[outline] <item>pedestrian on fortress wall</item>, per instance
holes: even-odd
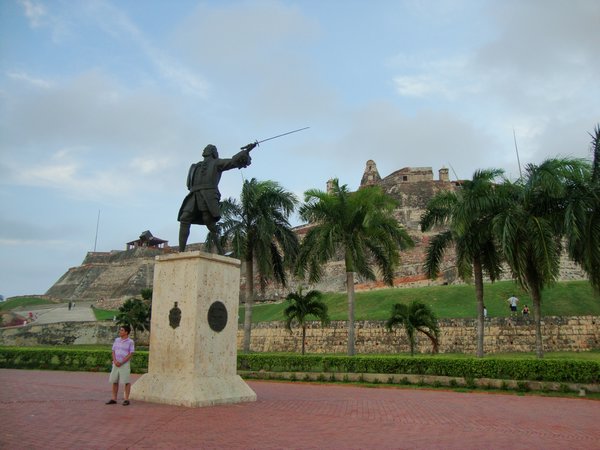
[[[528,305],[525,305],[522,311],[522,315],[525,317],[529,315],[530,309],[529,311]]]
[[[128,337],[131,330],[130,325],[123,325],[119,330],[119,337],[115,339],[112,349],[112,359],[113,363],[111,373],[109,377],[109,382],[112,383],[112,399],[105,403],[108,405],[117,403],[117,399],[119,383],[124,384],[124,398],[123,405],[126,406],[130,404],[129,400],[130,388],[130,360],[134,352],[134,341]]]
[[[510,305],[511,316],[516,316],[517,314],[517,305],[519,301],[517,297],[514,296],[514,294],[508,299],[509,307]]]

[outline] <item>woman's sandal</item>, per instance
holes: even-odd
[[[130,404],[129,400],[124,400],[123,402],[123,406],[126,406]]]
[[[110,400],[105,403],[107,405],[114,404],[118,403],[114,400],[112,399]]]

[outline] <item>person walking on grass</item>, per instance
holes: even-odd
[[[123,406],[130,405],[129,398],[131,384],[130,383],[130,361],[134,352],[134,341],[128,337],[131,330],[130,325],[124,325],[119,328],[119,337],[115,339],[112,349],[112,370],[109,377],[109,382],[112,383],[112,398],[106,404],[108,405],[117,403],[117,399],[119,384],[124,384],[124,397]]]
[[[517,316],[517,306],[519,301],[517,297],[513,294],[508,300],[508,301],[510,308],[510,313],[511,317],[513,316]]]

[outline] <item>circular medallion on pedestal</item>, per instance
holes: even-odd
[[[218,332],[222,331],[226,327],[228,317],[226,308],[224,304],[220,301],[213,302],[209,308],[207,316],[208,320],[208,324],[213,331]]]

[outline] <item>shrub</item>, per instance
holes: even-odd
[[[239,370],[277,372],[291,372],[291,380],[297,379],[296,373],[318,372],[319,381],[336,380],[335,373],[344,373],[343,382],[349,382],[348,373],[360,373],[359,381],[364,381],[364,373],[376,373],[389,375],[388,380],[392,384],[395,375],[432,375],[464,378],[470,387],[474,386],[476,378],[487,378],[507,380],[515,380],[522,383],[524,388],[526,381],[540,381],[561,383],[560,391],[569,392],[568,384],[600,384],[600,362],[592,360],[580,360],[560,359],[550,360],[528,359],[507,359],[445,358],[421,356],[416,357],[375,355],[354,357],[340,356],[265,354],[239,354],[237,362]],[[0,368],[66,370],[109,372],[111,367],[111,354],[109,349],[103,350],[80,349],[75,348],[0,347]],[[132,362],[132,372],[143,373],[147,371],[148,363],[148,351],[137,350],[134,354]],[[410,384],[406,376],[399,381],[400,384]],[[508,383],[503,380],[501,389],[509,389]],[[453,388],[457,386],[456,380],[451,379],[449,383]]]
[[[476,388],[476,381],[474,377],[469,376],[465,376],[465,383],[467,387],[471,389]]]
[[[485,378],[594,384],[600,383],[600,362],[592,360],[574,360],[566,359],[542,360],[538,359],[452,358],[445,358],[422,356],[411,357],[405,356],[388,356],[376,355],[347,357],[343,356],[254,354],[239,354],[238,359],[238,368],[250,370],[271,370],[275,371],[365,373],[396,374],[431,375],[467,378]]]
[[[57,370],[101,372],[109,372],[112,365],[111,350],[70,349],[56,348],[0,347],[0,368],[31,369]],[[133,373],[143,373],[147,371],[148,359],[148,352],[139,351],[134,353],[131,365]]]

